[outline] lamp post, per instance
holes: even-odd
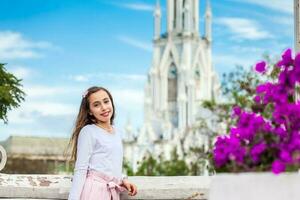
[[[299,52],[300,50],[300,12],[299,8],[300,0],[294,0],[294,29],[295,33],[293,34],[295,34],[294,38],[295,46],[295,52]]]
[[[294,0],[294,40],[295,56],[300,50],[300,12],[299,8],[300,0]],[[300,99],[300,95],[299,91],[297,91],[299,87],[299,83],[297,83],[296,86],[295,96],[295,100],[298,101]]]

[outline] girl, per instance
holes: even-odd
[[[123,152],[121,134],[117,131],[113,125],[115,114],[115,109],[112,97],[108,90],[102,87],[91,87],[83,95],[75,126],[70,142],[72,146],[72,159],[76,160],[75,164],[73,180],[68,200],[120,200],[120,193],[127,189],[129,195],[134,196],[137,192],[136,186],[128,181],[125,177],[122,177],[122,172]]]

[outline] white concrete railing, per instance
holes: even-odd
[[[129,180],[138,186],[138,194],[133,197],[129,197],[126,192],[121,195],[122,199],[138,199],[142,200],[161,199],[196,199],[203,200],[207,199],[209,186],[211,177],[189,176],[175,176],[171,177],[161,176],[157,177],[141,176],[137,176],[135,177],[129,177]],[[13,199],[67,199],[71,184],[71,176],[59,175],[53,175],[7,174],[0,173],[0,198]],[[1,156],[0,167],[0,171],[3,169],[7,160],[6,150],[0,145],[0,152]]]
[[[128,197],[126,193],[122,193],[122,199],[138,199],[142,200],[165,199],[194,199],[203,200],[208,199],[208,194],[211,177],[195,176],[178,176],[170,177],[162,176],[156,177],[136,176],[134,177],[129,177],[129,180],[138,186],[138,194],[134,197]],[[0,174],[0,198],[15,199],[67,199],[71,183],[71,176],[57,175],[20,175],[16,174],[12,175],[8,174]]]

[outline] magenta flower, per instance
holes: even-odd
[[[261,99],[260,96],[256,95],[254,98],[254,100],[256,103],[260,103]]]
[[[279,160],[275,160],[272,164],[272,171],[274,174],[278,174],[285,171],[285,165]]]
[[[298,53],[295,58],[294,62],[295,68],[300,68],[300,53]]]
[[[292,52],[290,48],[286,50],[282,55],[282,60],[280,60],[277,64],[278,67],[287,66],[291,65],[293,62],[292,56]]]
[[[252,99],[255,103],[264,105],[269,109],[267,113],[263,113],[263,111],[255,111],[259,113],[248,112],[243,110],[237,106],[233,107],[233,116],[237,118],[235,126],[230,128],[230,134],[226,136],[222,136],[218,137],[216,143],[214,144],[213,157],[216,168],[216,170],[220,169],[224,171],[251,171],[270,170],[277,174],[285,171],[298,170],[300,167],[300,101],[295,102],[295,92],[296,82],[300,83],[300,55],[299,53],[293,61],[291,49],[287,49],[283,54],[281,59],[277,64],[281,69],[277,80],[273,82],[268,82],[261,84],[256,87],[256,96]],[[263,74],[266,70],[266,63],[263,61],[256,64],[255,70]]]
[[[239,106],[235,106],[234,108],[233,106],[233,116],[239,116],[241,113],[241,108]]]
[[[292,158],[290,152],[289,152],[286,150],[281,150],[280,155],[280,159],[285,162],[287,163],[291,163],[292,162]]]
[[[257,94],[263,93],[270,90],[271,89],[272,89],[273,84],[269,82],[267,82],[263,84],[257,86],[256,89]]]
[[[262,61],[258,63],[255,65],[255,70],[260,73],[265,73],[266,71],[266,62],[264,61]]]
[[[261,143],[254,145],[250,152],[251,157],[254,162],[256,163],[260,161],[260,155],[264,152],[267,147],[268,146],[264,143],[266,142],[261,142]]]

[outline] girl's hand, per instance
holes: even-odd
[[[123,186],[128,190],[128,195],[133,196],[137,194],[137,187],[133,184],[129,182],[127,181],[129,180],[123,180],[122,185]]]

